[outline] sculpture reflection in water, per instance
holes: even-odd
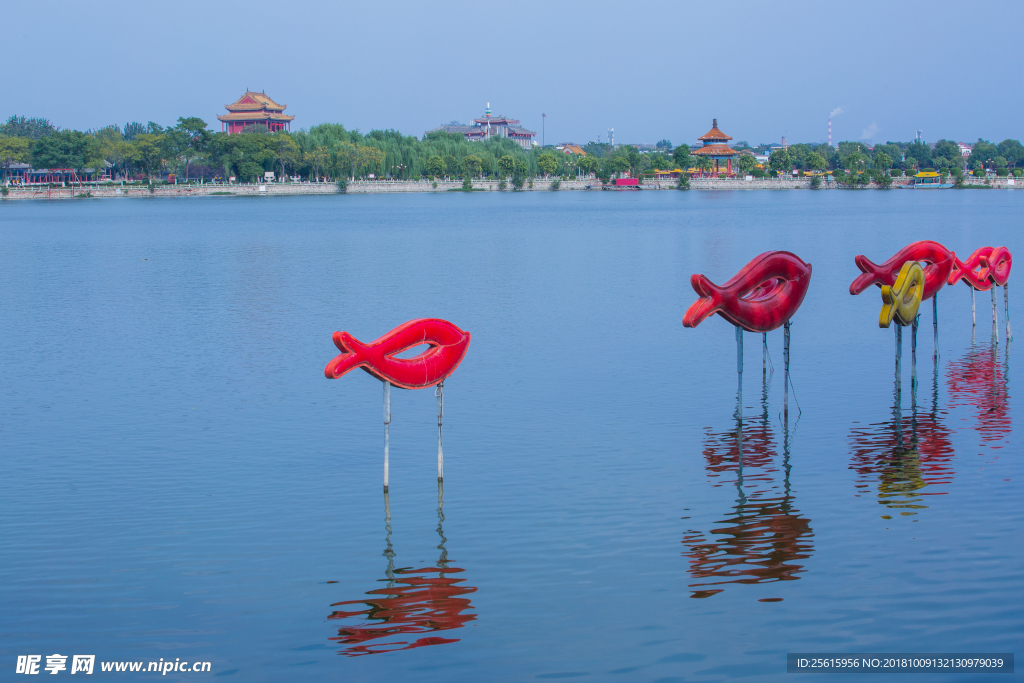
[[[692,598],[706,598],[721,592],[726,584],[752,584],[796,580],[805,569],[798,561],[807,559],[813,551],[811,522],[795,508],[790,485],[790,435],[788,411],[783,412],[782,459],[778,461],[776,444],[768,412],[768,375],[763,375],[762,412],[758,418],[745,423],[739,401],[735,415],[736,429],[721,433],[707,433],[704,446],[707,473],[714,487],[735,484],[737,495],[736,503],[725,518],[716,523],[724,526],[710,530],[710,538],[698,531],[688,531],[681,542],[688,547],[683,553],[690,561]]]
[[[901,402],[901,382],[896,378],[891,419],[881,423],[851,429],[851,469],[857,473],[855,481],[858,497],[876,485],[878,503],[905,516],[911,516],[928,507],[926,496],[944,495],[949,492],[946,487],[955,475],[951,462],[955,454],[951,440],[952,431],[945,423],[948,413],[939,409],[937,359],[934,359],[931,408],[926,411],[919,410],[917,402],[917,387],[912,382],[910,415],[904,415]],[[881,515],[885,519],[891,519],[891,515]]]
[[[947,370],[947,386],[952,406],[968,406],[977,409],[977,430],[983,442],[998,448],[992,442],[1002,442],[1009,438],[1011,427],[1008,384],[1009,374],[1009,343],[1005,347],[1002,363],[999,356],[998,343],[994,341],[990,344],[972,346],[962,359],[950,363]]]
[[[436,566],[417,569],[393,567],[395,554],[391,541],[391,521],[388,494],[385,492],[386,546],[384,554],[388,561],[384,580],[386,587],[369,591],[364,599],[334,603],[332,607],[360,605],[363,609],[333,611],[327,618],[335,620],[353,620],[357,623],[340,627],[337,636],[329,639],[347,647],[338,654],[357,656],[459,642],[457,638],[446,638],[434,635],[421,635],[457,629],[476,619],[476,615],[468,612],[473,606],[465,596],[476,591],[475,587],[463,585],[465,579],[452,578],[465,570],[450,565],[445,545],[447,541],[443,531],[443,483],[438,484],[438,527],[440,556]]]

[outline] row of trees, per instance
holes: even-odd
[[[957,143],[945,139],[937,141],[934,148],[917,141],[907,143],[889,142],[869,148],[866,144],[858,142],[841,142],[835,149],[826,144],[815,145],[793,144],[786,149],[773,150],[771,156],[771,168],[779,171],[794,170],[843,170],[848,171],[872,169],[886,171],[893,169],[907,170],[929,168],[946,171],[951,174],[956,169],[962,169],[966,166],[979,172],[986,169],[996,170],[1024,165],[1024,145],[1013,139],[1006,139],[997,145],[982,139],[976,142],[969,158],[965,160]]]
[[[642,153],[633,146],[590,143],[584,147],[585,155],[564,154],[553,149],[524,149],[511,140],[496,137],[483,142],[469,142],[461,135],[434,130],[421,139],[391,130],[374,130],[365,135],[338,124],[323,124],[295,132],[269,132],[265,127],[251,126],[238,135],[214,132],[198,117],[179,118],[174,126],[134,123],[88,131],[60,130],[44,119],[12,117],[0,126],[0,165],[7,169],[14,163],[30,163],[34,168],[109,169],[124,178],[155,177],[166,170],[185,178],[235,177],[249,182],[263,177],[264,172],[315,179],[382,177],[404,179],[428,177],[497,177],[518,182],[537,175],[560,176],[591,174],[605,178],[629,172],[634,177],[655,169],[695,168],[702,172],[710,171],[713,161],[701,155],[693,155],[687,145],[674,146],[662,139],[651,153]],[[872,149],[860,142],[841,142],[838,146],[799,144],[771,151],[769,167],[777,172],[842,170],[851,171],[929,168],[950,171],[965,165],[957,143],[942,139],[933,148],[920,142],[879,144]],[[1024,166],[1024,145],[1009,138],[998,145],[979,139],[967,164],[978,170]],[[743,174],[759,173],[753,147],[742,141],[733,146],[742,153],[733,159],[734,169]]]
[[[265,127],[251,126],[241,133],[229,135],[208,130],[206,123],[197,117],[180,118],[175,126],[164,128],[155,123],[107,127],[91,131],[59,130],[44,120],[13,117],[0,127],[0,165],[9,170],[10,164],[27,163],[36,168],[90,170],[110,168],[116,176],[153,178],[164,171],[177,173],[184,178],[236,177],[248,181],[257,180],[266,172],[317,179],[388,177],[404,179],[438,176],[525,178],[538,174],[541,151],[524,149],[512,140],[496,138],[483,142],[469,142],[462,136],[435,131],[420,139],[389,130],[375,130],[366,135],[338,124],[324,124],[293,133],[268,131]],[[545,156],[544,173],[570,172],[589,167],[569,164],[557,154],[553,166]]]

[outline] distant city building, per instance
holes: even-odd
[[[225,105],[229,114],[216,116],[222,123],[222,131],[230,134],[242,132],[246,126],[256,125],[265,127],[271,132],[282,130],[290,130],[290,124],[294,117],[282,113],[288,105],[280,105],[275,102],[263,92],[259,93],[248,91],[233,104]]]
[[[961,157],[965,158],[970,157],[973,151],[973,145],[969,143],[958,142],[957,144],[960,150]]]
[[[717,125],[717,119],[713,119],[713,128],[698,139],[703,145],[691,151],[692,155],[708,156],[714,163],[714,173],[721,173],[720,161],[725,160],[727,164],[726,173],[732,175],[731,158],[740,153],[727,145],[732,138],[721,131]]]
[[[473,125],[446,124],[426,133],[440,131],[464,135],[470,141],[480,141],[496,137],[512,139],[525,149],[530,149],[535,143],[533,139],[536,133],[520,126],[520,121],[500,115],[494,116],[488,103],[483,117],[474,120]]]

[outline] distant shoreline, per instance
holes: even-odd
[[[177,185],[158,185],[151,190],[146,186],[89,185],[82,187],[54,187],[8,188],[8,193],[0,198],[4,200],[43,200],[91,198],[247,196],[419,193],[463,191],[463,184],[461,180],[439,181],[420,180],[416,181],[351,181],[343,191],[334,183],[297,183]],[[645,181],[641,186],[615,187],[593,180],[536,180],[523,186],[521,191],[621,191],[677,190],[677,183],[674,179]],[[690,190],[781,190],[810,189],[810,179],[763,179],[747,180],[706,178],[702,179],[690,178]],[[480,180],[472,183],[474,191],[514,192],[510,182],[503,191],[496,180]],[[979,182],[968,182],[971,187],[989,187],[995,189],[1024,189],[1024,184],[1008,183],[1006,178],[999,178],[987,186]],[[822,183],[820,190],[855,189],[833,183]],[[886,189],[874,185],[858,189]],[[899,189],[901,185],[894,182],[890,189]],[[558,190],[551,186],[558,181]]]

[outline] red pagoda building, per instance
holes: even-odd
[[[222,122],[222,131],[230,134],[242,132],[246,126],[256,125],[265,127],[271,132],[283,130],[290,131],[290,124],[294,117],[283,114],[287,106],[278,104],[262,92],[258,93],[247,91],[244,95],[232,104],[225,106],[229,114],[216,117]]]
[[[714,163],[714,174],[722,173],[719,163],[722,159],[726,161],[726,173],[732,176],[731,158],[739,153],[728,146],[727,141],[733,139],[721,131],[717,125],[717,119],[713,119],[713,128],[698,139],[703,142],[702,146],[691,151],[691,155],[701,155],[710,157]]]

